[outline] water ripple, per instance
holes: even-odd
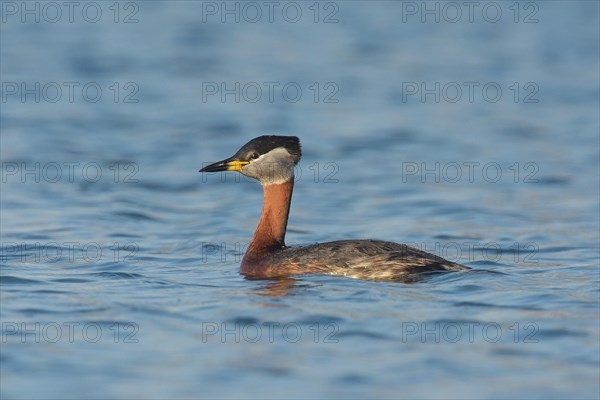
[[[15,276],[3,275],[5,276],[0,276],[0,284],[3,285],[28,285],[41,284],[45,284],[48,282],[43,281],[17,277]]]
[[[146,213],[130,211],[120,211],[112,213],[117,216],[124,217],[135,220],[156,221],[158,221],[158,219]]]
[[[367,339],[383,340],[390,341],[395,340],[395,338],[389,335],[387,335],[377,332],[373,332],[365,330],[355,329],[353,330],[340,330],[336,335],[336,337],[341,339],[344,338],[355,337]]]
[[[544,308],[533,307],[526,305],[508,305],[494,304],[481,302],[461,301],[452,303],[459,307],[467,306],[468,307],[496,308],[501,309],[510,309],[532,311],[540,311]]]
[[[140,274],[134,273],[122,272],[102,271],[104,272],[100,272],[91,274],[91,275],[100,277],[104,278],[115,279],[136,279],[143,278],[144,276]]]

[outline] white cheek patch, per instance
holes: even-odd
[[[294,165],[293,158],[287,150],[281,146],[263,155],[243,167],[241,172],[245,175],[259,180],[263,185],[278,184],[293,180],[294,176]]]

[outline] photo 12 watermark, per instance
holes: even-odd
[[[534,24],[539,23],[540,2],[527,1],[431,1],[401,1],[401,23],[444,23],[448,24],[465,23],[486,23],[495,24],[505,20],[513,23]]]
[[[492,161],[488,162],[470,161],[428,162],[408,161],[402,161],[400,170],[402,182],[441,183],[448,183],[452,184],[465,183],[496,183],[500,182],[511,183],[538,183],[537,175],[540,169],[538,163],[533,161],[498,162]]]
[[[19,242],[5,241],[0,244],[0,262],[5,262],[9,261],[21,263],[78,263],[117,262],[132,261],[139,250],[139,245],[134,242],[116,242],[103,244],[96,242],[84,242],[72,241],[57,243],[59,242]]]
[[[71,343],[80,342],[93,343],[106,342],[131,344],[140,342],[137,336],[139,329],[139,325],[134,322],[116,322],[107,324],[91,322],[29,322],[3,321],[1,324],[1,343],[5,344],[14,342],[31,344],[36,343],[56,343],[60,342]]]
[[[201,98],[203,103],[213,102],[230,103],[274,103],[278,102],[293,103],[297,103],[303,100],[316,103],[335,104],[340,102],[337,96],[340,87],[334,82],[314,82],[308,85],[304,85],[297,82],[280,82],[276,81],[258,82],[254,81],[250,82],[202,82]]]
[[[110,102],[127,104],[136,103],[140,101],[137,96],[139,92],[139,87],[137,83],[131,81],[123,83],[119,82],[114,82],[106,84],[91,81],[85,82],[74,81],[56,82],[55,81],[45,82],[3,81],[1,84],[1,93],[0,95],[2,103],[16,102],[27,103],[87,103]]]
[[[89,183],[106,182],[131,184],[140,182],[136,177],[139,170],[139,165],[135,162],[117,162],[109,164],[105,164],[93,161],[62,161],[58,162],[53,161],[44,163],[36,162],[1,162],[0,179],[2,183],[14,182],[23,183]]]
[[[530,321],[524,322],[514,322],[509,325],[505,325],[495,322],[402,322],[401,327],[401,339],[402,343],[416,342],[425,343],[470,343],[479,342],[496,343],[504,339],[517,343],[539,343],[537,336],[540,330],[538,324]]]
[[[54,24],[61,23],[85,23],[94,24],[106,21],[118,24],[134,24],[139,22],[140,8],[138,2],[132,1],[38,1],[1,1],[0,6],[1,20],[3,24],[14,23],[21,23],[25,24],[38,23]]]
[[[206,23],[216,22],[221,23],[245,23],[249,24],[262,23],[289,23],[294,24],[302,22],[307,22],[329,24],[338,23],[340,7],[338,2],[304,1],[297,2],[291,1],[202,1],[201,22]]]
[[[447,82],[437,81],[432,82],[418,81],[406,81],[401,83],[402,103],[416,102],[425,103],[474,103],[478,102],[491,103],[497,103],[501,101],[528,104],[535,104],[540,102],[539,94],[540,88],[537,82],[530,81],[526,82],[512,82],[506,83],[491,81],[482,82],[476,81],[466,81],[462,82],[454,81]]]
[[[213,342],[226,343],[255,343],[259,342],[270,343],[282,341],[289,343],[296,343],[302,341],[309,341],[315,343],[338,343],[339,339],[335,336],[339,333],[339,326],[336,322],[314,323],[308,325],[295,322],[282,323],[270,321],[261,323],[255,322],[242,323],[236,322],[202,322],[200,329],[201,339],[203,343]]]

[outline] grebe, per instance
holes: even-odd
[[[294,182],[294,167],[301,159],[301,149],[299,139],[294,136],[260,136],[248,142],[231,157],[203,168],[199,172],[237,171],[260,182],[264,192],[264,204],[258,225],[241,263],[240,273],[251,278],[273,278],[304,273],[324,274],[379,281],[402,280],[410,275],[423,272],[465,270],[470,268],[446,260],[437,256],[403,244],[377,240],[345,240],[321,243],[298,248],[286,247],[284,242]]]

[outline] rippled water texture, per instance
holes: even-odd
[[[272,15],[263,3],[155,1],[79,3],[71,15],[63,3],[2,2],[1,49],[2,96],[1,109],[1,397],[7,398],[599,398],[599,120],[598,3],[592,1],[482,2],[471,12],[462,2],[384,2],[275,3]],[[261,186],[232,174],[198,174],[202,166],[229,156],[253,136],[272,133],[299,135],[304,155],[298,170],[286,242],[297,245],[347,238],[373,238],[408,243],[471,267],[471,271],[423,276],[411,282],[371,282],[321,276],[301,276],[275,281],[246,280],[238,274],[240,259],[256,225],[262,201]]]

